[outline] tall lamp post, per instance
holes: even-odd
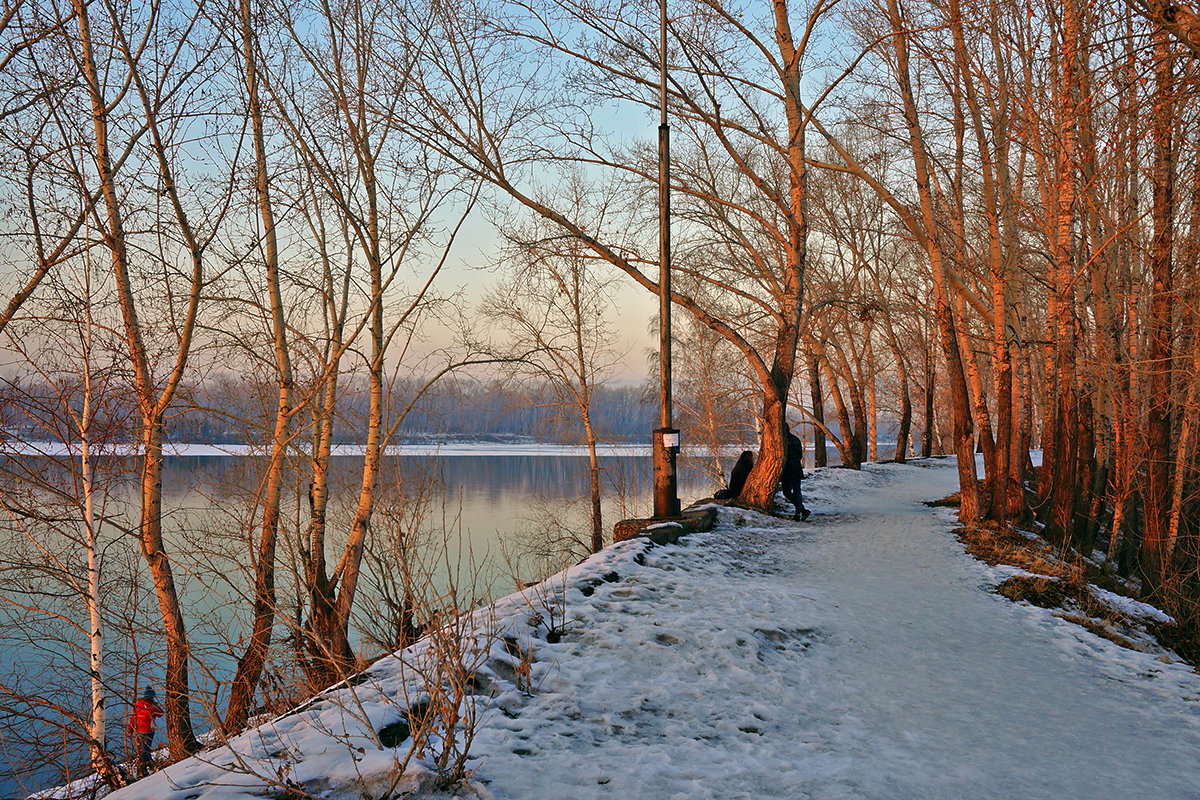
[[[677,494],[677,478],[676,465],[680,444],[680,433],[672,424],[671,375],[671,317],[669,146],[669,126],[667,120],[667,19],[666,0],[660,0],[661,12],[660,39],[660,124],[658,128],[659,138],[659,228],[660,264],[659,287],[660,311],[660,390],[661,412],[660,427],[653,432],[654,516],[658,518],[678,517],[680,513],[680,504]]]

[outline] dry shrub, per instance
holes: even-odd
[[[1190,664],[1194,666],[1200,665],[1200,621],[1194,616],[1181,621],[1177,620],[1176,624],[1166,624],[1158,626],[1154,632],[1156,637],[1164,646],[1168,647]]]
[[[1090,589],[1090,583],[1129,597],[1130,592],[1118,579],[1077,558],[1069,560],[1060,552],[1043,541],[1012,528],[987,525],[959,528],[954,532],[972,556],[990,565],[1012,565],[1036,574],[1009,577],[996,588],[997,593],[1015,602],[1026,602],[1044,608],[1060,610],[1057,617],[1082,626],[1097,635],[1128,649],[1143,651],[1147,648],[1139,638],[1149,634],[1193,666],[1200,663],[1200,603],[1182,601],[1188,594],[1182,591],[1166,592],[1160,590],[1152,600],[1177,620],[1176,624],[1155,624],[1133,618],[1098,599]]]
[[[1160,641],[1193,665],[1200,665],[1200,585],[1195,576],[1175,575],[1161,582],[1154,594],[1154,598],[1169,615],[1175,620],[1174,624],[1160,625],[1155,632]]]
[[[1015,602],[1026,602],[1045,608],[1061,608],[1068,596],[1067,584],[1060,580],[1042,576],[1028,576],[1022,575],[1009,578],[999,585],[995,591]]]
[[[1136,631],[1144,630],[1146,626],[1138,624],[1135,620],[1100,601],[1094,596],[1080,575],[1061,580],[1039,575],[1023,575],[1010,577],[997,587],[996,592],[1016,602],[1026,602],[1044,608],[1061,610],[1054,616],[1085,628],[1094,634],[1127,649],[1145,651],[1145,645],[1132,635]]]
[[[928,501],[924,504],[929,507],[938,508],[961,508],[961,494],[957,492],[939,500]]]
[[[1031,539],[1015,529],[992,524],[983,526],[961,527],[955,530],[958,540],[964,543],[970,555],[992,566],[1002,564],[1016,566],[1034,573],[1065,579],[1073,577],[1074,571],[1072,565],[1065,564],[1054,551],[1039,540]]]

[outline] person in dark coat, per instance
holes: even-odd
[[[136,762],[138,778],[144,777],[149,773],[151,761],[152,744],[155,732],[155,721],[165,713],[156,701],[156,691],[152,688],[146,688],[141,698],[136,701],[127,726],[127,733],[136,735]]]
[[[754,455],[752,451],[743,451],[732,469],[727,488],[719,491],[714,495],[714,499],[735,499],[740,495],[748,476],[754,465]]]
[[[812,512],[803,505],[801,484],[803,476],[803,469],[805,454],[803,442],[790,430],[787,434],[787,451],[781,481],[783,494],[794,506],[794,519],[801,521],[806,520]]]

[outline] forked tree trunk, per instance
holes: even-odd
[[[293,379],[280,281],[278,244],[270,190],[263,114],[259,96],[254,34],[251,18],[250,0],[239,0],[239,15],[243,65],[256,166],[256,193],[263,232],[263,241],[278,391],[270,454],[261,499],[262,515],[261,530],[254,567],[253,621],[249,641],[236,669],[222,726],[226,733],[233,733],[245,727],[271,644],[276,614],[275,566],[285,457],[290,438],[290,425],[293,414]]]
[[[782,68],[781,76],[788,139],[784,148],[788,169],[788,193],[786,224],[787,238],[784,256],[784,271],[773,354],[769,367],[759,359],[754,365],[763,393],[762,434],[759,455],[740,496],[743,502],[759,508],[768,508],[775,496],[786,455],[787,401],[796,366],[807,247],[807,166],[805,160],[805,110],[801,95],[802,52],[793,36],[787,0],[773,0],[774,33]]]
[[[782,473],[786,456],[786,402],[789,380],[785,378],[782,370],[776,370],[776,379],[763,387],[764,404],[763,409],[763,425],[759,454],[738,500],[748,505],[760,508],[768,508],[774,497],[779,478]]]
[[[379,270],[372,266],[372,288],[376,310],[372,312],[371,332],[372,340],[372,356],[369,372],[369,404],[367,434],[358,502],[341,558],[333,573],[316,584],[317,601],[310,610],[314,631],[320,647],[315,651],[328,679],[338,680],[346,677],[357,668],[356,657],[349,640],[349,623],[357,588],[366,539],[369,533],[379,479],[384,435],[383,328],[382,284]]]
[[[136,397],[141,419],[141,441],[143,456],[140,478],[140,518],[138,534],[142,552],[152,575],[164,630],[166,653],[164,713],[169,747],[174,757],[182,757],[199,748],[190,719],[189,645],[171,565],[162,536],[162,462],[163,416],[172,399],[186,364],[200,291],[199,247],[190,240],[193,262],[192,289],[174,366],[163,389],[156,387],[137,310],[120,194],[109,148],[110,106],[103,89],[94,56],[88,6],[80,0],[75,0],[74,7],[79,32],[80,62],[92,107],[93,155],[107,220],[103,237],[111,258],[115,286],[124,327],[125,340],[134,375]],[[181,212],[154,119],[146,119],[163,172],[164,184],[178,216]],[[130,54],[125,53],[130,70],[138,69]],[[130,80],[140,92],[144,89],[136,75]],[[142,97],[144,107],[151,112],[147,98]],[[183,234],[190,239],[190,231],[184,226]]]
[[[297,654],[311,688],[318,691],[336,680],[336,671],[329,668],[330,659],[317,626],[321,617],[328,614],[329,582],[325,549],[327,536],[331,455],[341,370],[340,360],[346,346],[345,322],[347,318],[348,286],[352,270],[347,262],[340,287],[335,277],[329,252],[322,249],[322,265],[325,302],[324,315],[331,337],[322,354],[321,366],[323,375],[313,406],[310,470],[308,497],[310,517],[300,545],[309,613],[296,632]],[[317,241],[324,242],[324,227],[317,230]]]

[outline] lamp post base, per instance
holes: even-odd
[[[671,428],[660,428],[653,431],[654,508],[654,518],[659,519],[676,518],[680,516],[680,502],[677,495],[677,455],[679,451],[679,431]]]

